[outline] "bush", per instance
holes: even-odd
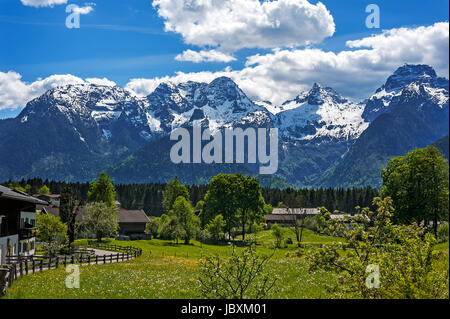
[[[284,235],[282,227],[281,228],[278,224],[274,224],[271,229],[272,229],[273,236],[275,237],[276,241],[276,247],[279,248],[283,248],[284,244]]]
[[[449,224],[445,223],[447,224],[440,224],[437,230],[437,240],[440,244],[441,243],[449,241]]]
[[[276,287],[277,277],[268,274],[265,270],[265,266],[272,256],[260,256],[255,253],[253,245],[239,254],[233,246],[232,256],[226,260],[222,260],[220,256],[212,257],[208,257],[200,261],[201,273],[199,280],[201,288],[201,293],[204,298],[213,299],[217,298],[224,299],[262,299],[267,297],[271,290]]]
[[[318,226],[318,222],[316,217],[305,217],[304,222],[304,228],[308,229],[314,232],[318,232],[319,228]]]

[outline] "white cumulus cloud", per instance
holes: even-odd
[[[391,73],[405,63],[416,64],[427,64],[435,68],[440,76],[449,77],[449,22],[442,22],[426,27],[393,29],[385,31],[382,34],[347,42],[348,46],[354,50],[344,50],[337,53],[314,49],[276,50],[270,54],[250,56],[247,60],[246,65],[243,69],[232,71],[188,73],[179,72],[175,75],[161,78],[147,79],[132,79],[126,87],[140,95],[146,95],[152,92],[159,83],[170,81],[176,83],[188,81],[209,82],[219,76],[227,76],[233,79],[250,97],[260,100],[268,100],[278,104],[294,97],[302,91],[310,89],[315,81],[334,88],[343,95],[359,99],[366,98],[372,94],[376,88],[380,87]]]
[[[43,79],[37,79],[36,81],[29,83],[23,81],[22,77],[19,73],[12,71],[5,72],[0,72],[0,110],[5,109],[14,109],[23,108],[28,102],[37,97],[38,97],[50,89],[71,84],[83,84],[88,83],[100,85],[114,86],[115,83],[105,78],[101,79],[95,78],[89,78],[85,81],[78,77],[69,74],[61,75],[52,75]]]
[[[72,11],[77,14],[84,15],[86,15],[92,12],[94,9],[92,5],[86,5],[82,7],[74,7]]]
[[[221,62],[226,63],[237,60],[233,56],[214,50],[202,50],[198,52],[191,50],[187,50],[182,53],[176,56],[174,60],[181,61],[187,61],[196,63],[205,62]]]
[[[39,7],[52,7],[55,5],[67,4],[68,0],[21,0],[22,4],[26,6]]]
[[[115,82],[110,80],[106,78],[86,78],[86,81],[87,83],[101,86],[112,86],[112,87],[117,85]]]
[[[320,1],[315,5],[310,3],[306,0],[280,0],[259,2],[258,0],[154,0],[153,5],[157,10],[160,17],[165,20],[165,31],[179,33],[186,43],[198,46],[214,46],[224,52],[233,52],[243,48],[266,48],[291,47],[320,42],[325,38],[332,36],[335,31],[335,24],[332,16],[324,5]]]
[[[179,83],[189,81],[205,82],[207,83],[220,76],[227,76],[233,79],[251,98],[259,100],[268,100],[278,104],[294,97],[302,91],[308,90],[315,81],[332,87],[345,96],[361,99],[369,97],[374,91],[384,83],[390,74],[405,63],[412,64],[427,64],[434,67],[439,76],[449,77],[449,22],[441,22],[433,25],[414,28],[400,28],[388,30],[376,35],[346,42],[350,49],[337,52],[326,51],[319,49],[291,49],[275,50],[271,53],[263,55],[255,55],[248,58],[245,67],[240,70],[225,69],[219,72],[194,72],[190,73],[178,72],[175,75],[148,79],[130,79],[125,88],[140,96],[148,95],[162,82],[170,82]],[[23,107],[28,101],[53,87],[73,83],[93,83],[107,85],[116,84],[108,79],[83,79],[70,75],[55,75],[29,83],[22,81],[20,74],[10,71],[6,73],[0,72],[0,109]]]

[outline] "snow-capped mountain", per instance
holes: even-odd
[[[148,105],[145,100],[136,97],[126,90],[117,86],[113,87],[90,84],[80,84],[55,88],[48,91],[40,97],[31,101],[19,116],[20,122],[24,124],[32,120],[48,119],[57,117],[66,120],[79,135],[80,140],[88,143],[87,138],[110,140],[114,137],[113,132],[118,123],[131,130],[143,139],[142,143],[149,139],[159,131],[148,111]]]
[[[318,184],[322,186],[332,187],[339,186],[379,186],[381,182],[380,172],[390,158],[401,155],[417,148],[421,148],[434,143],[449,133],[449,83],[447,79],[437,77],[433,68],[425,65],[404,65],[395,71],[393,75],[389,77],[386,83],[368,100],[363,117],[371,122],[369,126],[353,145],[349,151],[342,160],[326,172]]]
[[[429,101],[437,107],[441,108],[448,103],[449,95],[449,84],[448,80],[437,76],[435,70],[431,67],[427,65],[410,65],[406,64],[398,69],[389,77],[384,85],[377,90],[368,100],[363,116],[367,121],[373,121],[380,115],[391,111],[393,105],[405,102],[404,99],[415,95],[419,95],[425,100]]]
[[[404,65],[397,70],[376,93],[364,102],[357,103],[342,96],[331,88],[315,83],[311,89],[278,106],[267,102],[253,102],[230,78],[220,77],[209,83],[188,82],[179,84],[161,83],[149,96],[139,97],[122,88],[89,84],[58,87],[29,102],[17,118],[0,121],[0,180],[40,177],[59,180],[76,181],[92,180],[101,170],[107,170],[122,183],[131,182],[165,181],[176,175],[185,176],[185,183],[205,183],[210,176],[220,172],[232,172],[235,168],[229,167],[189,166],[189,174],[178,174],[179,166],[167,164],[171,142],[167,137],[174,128],[200,124],[213,130],[218,130],[229,127],[275,127],[279,129],[280,144],[278,177],[295,186],[350,186],[378,185],[380,167],[392,156],[401,155],[414,148],[430,144],[448,134],[449,98],[448,80],[438,77],[432,67],[421,65]],[[238,171],[247,172],[248,167],[238,166]]]
[[[280,134],[283,138],[302,140],[306,141],[311,140],[326,139],[351,140],[358,138],[363,131],[368,127],[368,123],[361,117],[364,110],[364,105],[360,103],[356,103],[344,98],[334,90],[328,87],[323,87],[319,84],[315,83],[309,92],[304,92],[292,100],[286,101],[280,109],[286,110],[276,114],[276,126],[280,129]]]
[[[176,85],[172,83],[164,83],[159,85],[155,91],[147,97],[149,111],[161,124],[161,129],[168,134],[174,128],[187,125],[192,125],[193,121],[203,121],[213,130],[236,125],[248,125],[251,123],[260,123],[264,121],[270,121],[270,116],[266,110],[249,99],[245,94],[231,79],[224,77],[220,77],[208,84],[204,83],[189,82]]]

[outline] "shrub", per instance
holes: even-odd
[[[275,242],[277,248],[282,248],[284,245],[284,235],[282,227],[281,228],[278,224],[274,224],[271,229],[272,229],[272,233],[275,238],[276,242],[276,244]]]
[[[442,269],[438,266],[442,261],[441,255],[433,252],[435,240],[431,234],[425,232],[425,228],[416,224],[408,225],[394,225],[391,220],[393,208],[391,199],[388,197],[384,199],[374,198],[374,205],[379,207],[376,212],[372,212],[367,208],[362,209],[358,215],[344,220],[329,220],[329,231],[336,235],[341,235],[345,240],[345,245],[326,245],[319,249],[312,250],[308,258],[311,262],[310,270],[320,269],[333,271],[339,274],[339,284],[332,288],[338,297],[348,297],[384,299],[427,299],[448,298],[449,286],[448,257],[446,266]],[[343,247],[350,248],[344,252]]]
[[[271,290],[275,289],[278,278],[267,274],[264,267],[273,255],[267,256],[260,256],[256,254],[253,246],[247,247],[240,255],[233,246],[232,256],[224,261],[220,256],[208,257],[200,261],[201,271],[199,279],[202,297],[210,299],[262,299],[267,297]]]
[[[449,241],[449,224],[447,223],[439,225],[439,226],[437,230],[437,239],[439,243],[441,243]]]

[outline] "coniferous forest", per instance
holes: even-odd
[[[288,188],[284,189],[272,188],[263,188],[262,193],[266,203],[274,206],[312,208],[325,206],[331,212],[337,210],[349,213],[354,213],[357,206],[362,207],[371,207],[373,198],[379,195],[379,190],[369,187],[363,188],[351,188],[347,189],[341,188],[298,189]],[[115,185],[118,200],[123,208],[130,209],[142,209],[150,216],[161,216],[163,213],[162,202],[163,194],[166,184],[154,183],[148,184],[121,184]],[[80,200],[86,200],[89,188],[89,183],[71,183],[43,180],[39,178],[17,181],[8,181],[1,184],[6,186],[19,187],[30,194],[37,194],[39,189],[44,185],[48,186],[51,194],[60,194],[62,189],[67,186],[76,191],[77,195]],[[192,204],[195,206],[198,201],[203,200],[207,190],[207,185],[190,185],[188,187]]]

